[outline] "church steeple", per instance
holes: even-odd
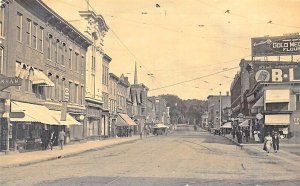
[[[137,71],[137,65],[135,61],[135,66],[134,79],[134,84],[138,84]]]

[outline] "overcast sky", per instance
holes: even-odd
[[[300,0],[200,0],[90,0],[90,4],[98,14],[102,14],[110,29],[104,40],[104,50],[113,59],[110,65],[110,71],[119,76],[123,73],[133,82],[134,62],[138,63],[138,81],[149,86],[149,95],[167,94],[175,94],[184,99],[206,99],[208,95],[219,94],[220,90],[224,94],[229,90],[232,79],[237,72],[239,63],[241,58],[250,59],[251,51],[250,38],[267,35],[278,36],[288,33],[300,32]],[[43,0],[53,9],[72,24],[76,25],[79,21],[78,10],[87,10],[86,0]],[[204,77],[199,79],[185,83],[180,82],[191,80],[199,77]],[[210,75],[223,70],[221,74]],[[162,88],[173,84],[178,85]]]

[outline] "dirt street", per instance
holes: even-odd
[[[300,181],[299,168],[289,163],[267,154],[249,149],[242,149],[234,145],[222,136],[215,136],[204,131],[193,131],[192,127],[181,127],[174,133],[167,136],[156,136],[129,143],[82,154],[72,157],[59,159],[21,167],[9,168],[5,168],[1,169],[1,178],[0,185],[165,185],[176,185],[180,186],[195,185],[299,185]]]

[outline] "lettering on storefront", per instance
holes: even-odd
[[[294,117],[293,120],[294,124],[300,124],[300,118],[298,117]]]

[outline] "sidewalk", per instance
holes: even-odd
[[[289,163],[298,167],[299,169],[300,167],[300,163],[299,165],[300,157],[300,149],[300,144],[295,144],[281,143],[280,146],[278,153],[274,153],[274,151],[269,152],[271,153],[265,153],[267,152],[263,150],[263,143],[254,143],[256,142],[243,143],[239,144],[237,141],[237,139],[233,139],[232,135],[226,135],[222,137],[224,137],[231,141],[231,142],[244,149],[247,149],[251,151],[255,151],[261,153],[263,153],[267,155],[278,159]],[[294,152],[296,151],[297,153]]]
[[[22,153],[14,153],[6,155],[0,156],[0,168],[5,168],[14,167],[32,164],[50,160],[52,160],[60,158],[73,156],[82,153],[100,149],[111,146],[116,145],[122,144],[138,140],[141,137],[137,136],[132,136],[134,137],[119,138],[115,138],[103,140],[89,141],[88,141],[84,143],[78,143],[67,145],[65,145],[63,150],[60,150],[57,146],[51,151],[52,150],[42,151],[37,151]]]

